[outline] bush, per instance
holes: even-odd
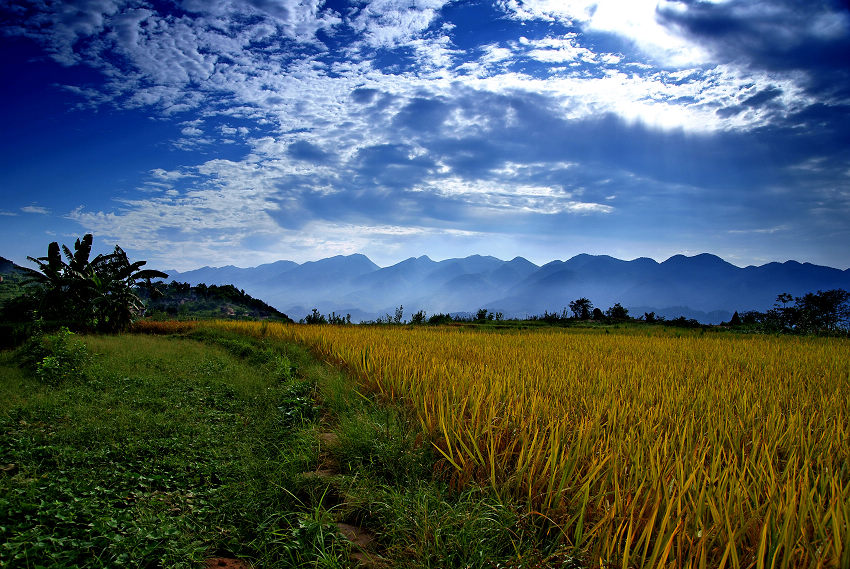
[[[66,327],[62,327],[57,333],[45,335],[38,333],[29,339],[21,349],[21,358],[23,365],[33,371],[40,380],[49,385],[58,385],[69,380],[82,379],[84,375],[83,369],[90,359],[86,346],[77,336]]]
[[[677,318],[665,321],[667,325],[675,327],[688,328],[700,328],[704,326],[701,323],[695,319],[691,318],[689,319],[684,316],[679,316]]]
[[[429,477],[434,465],[434,458],[431,445],[422,439],[416,420],[398,408],[384,408],[346,417],[340,422],[339,437],[332,452],[338,460],[342,474],[368,475],[383,483],[404,486],[411,485],[417,480]]]
[[[25,292],[19,296],[0,302],[0,349],[16,347],[22,344],[33,333],[35,313],[37,306],[36,302],[32,295]]]
[[[326,317],[320,313],[317,308],[312,308],[312,313],[307,316],[300,322],[308,324],[328,324]]]
[[[428,324],[435,325],[448,324],[454,321],[451,315],[447,314],[439,313],[440,314],[435,314],[428,318]]]
[[[606,312],[606,317],[612,320],[626,320],[629,318],[628,314],[628,310],[619,303],[616,303],[615,305],[609,308]]]
[[[426,319],[426,313],[424,310],[420,310],[412,315],[411,318],[410,323],[414,325],[420,325],[425,323]]]

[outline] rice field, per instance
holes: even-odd
[[[304,326],[222,321],[214,325],[250,334],[304,343],[329,362],[346,367],[366,388],[412,406],[441,456],[446,475],[458,486],[473,481],[489,485],[503,497],[527,502],[529,508],[554,520],[566,545],[576,547],[593,567],[731,567],[735,568],[850,567],[850,342],[843,339],[665,332],[661,329],[492,331],[426,327]]]

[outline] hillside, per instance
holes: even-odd
[[[139,294],[145,302],[148,316],[172,318],[263,319],[287,322],[292,321],[288,316],[262,301],[251,296],[231,285],[209,285],[201,284],[194,286],[173,281],[167,284],[156,282],[153,290],[140,289]]]
[[[23,282],[26,278],[30,270],[19,266],[4,257],[0,257],[0,307],[8,300],[21,295],[23,291]]]

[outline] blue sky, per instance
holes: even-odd
[[[0,0],[1,145],[0,154],[0,254],[19,262],[44,254],[48,241],[70,242],[87,231],[95,234],[95,246],[104,252],[116,243],[153,266],[183,270],[205,265],[252,266],[284,258],[300,262],[341,254],[365,253],[382,267],[422,253],[437,259],[480,253],[507,259],[520,255],[539,263],[589,252],[627,259],[711,252],[741,266],[791,259],[850,268],[850,7],[839,0],[497,0],[493,1],[399,0],[322,1],[318,0],[79,0],[75,2]]]

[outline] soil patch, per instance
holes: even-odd
[[[210,558],[205,560],[204,569],[253,569],[253,566],[247,562],[239,559],[219,557],[215,558]]]
[[[337,434],[333,432],[321,432],[318,436],[320,442],[324,445],[333,445],[337,443],[339,438]]]
[[[384,566],[381,562],[380,558],[372,549],[375,539],[373,534],[360,527],[344,523],[337,523],[336,525],[341,535],[351,543],[353,551],[350,556],[352,560],[356,560],[360,566],[375,568]]]

